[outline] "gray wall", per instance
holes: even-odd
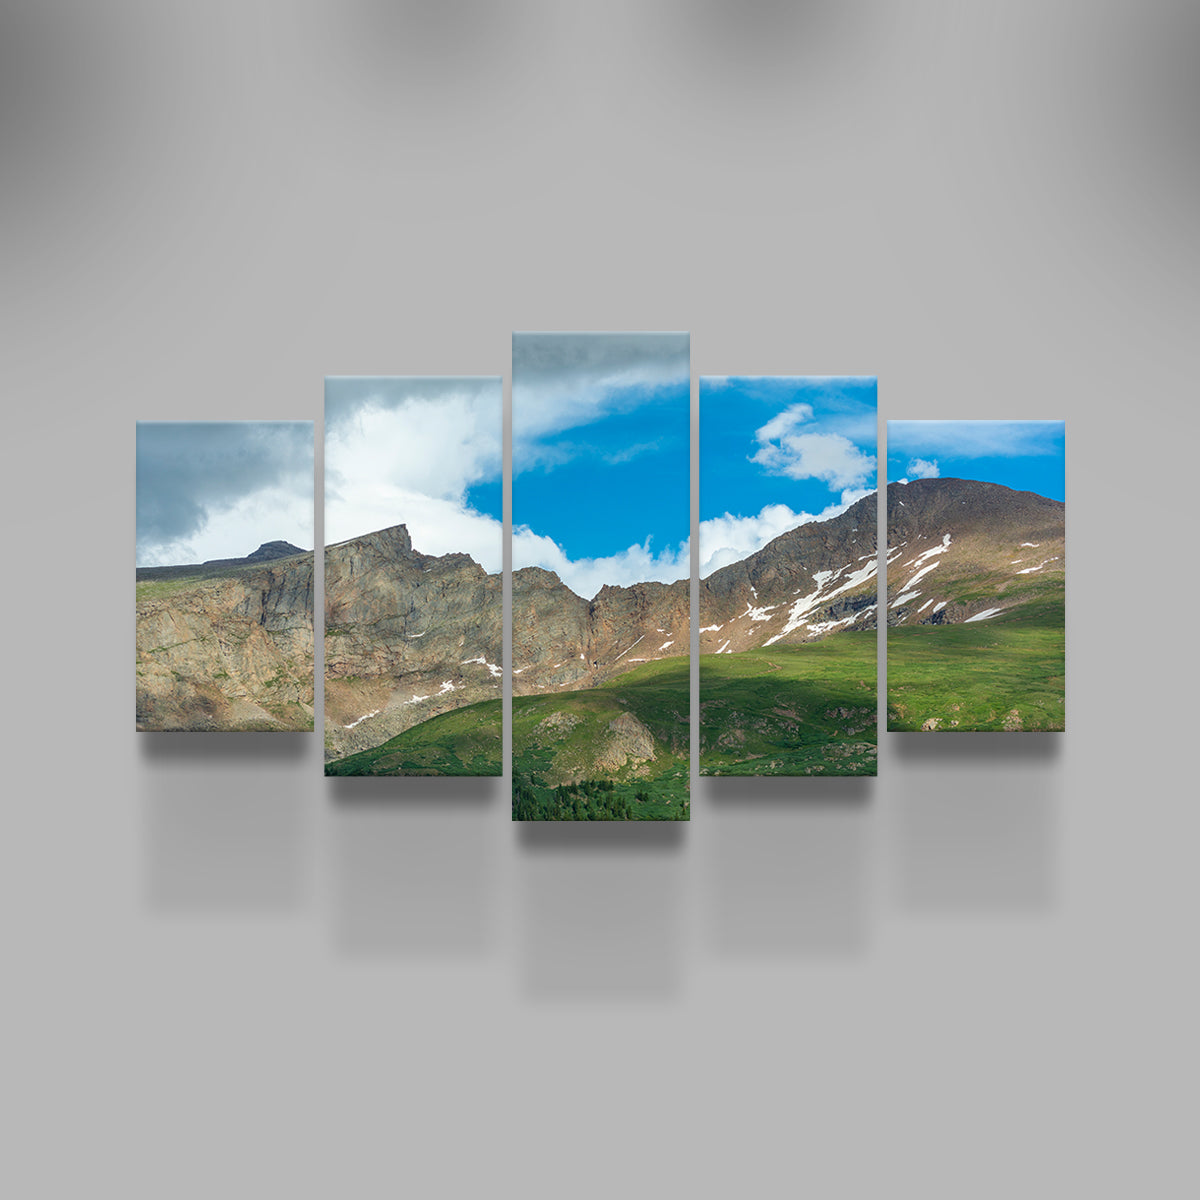
[[[302,6],[5,5],[0,15],[0,288],[5,444],[6,795],[0,853],[4,963],[2,1190],[20,1196],[760,1195],[977,1197],[1187,1195],[1197,994],[1194,740],[1193,449],[1200,242],[1200,8],[1186,3],[529,3],[314,1]],[[320,740],[134,736],[131,673],[134,418],[320,417],[325,373],[507,373],[511,329],[690,329],[695,373],[876,373],[886,416],[1067,418],[1071,531],[1068,735],[882,741],[880,780],[865,786],[697,783],[690,828],[515,829],[502,781],[334,789],[321,778]]]

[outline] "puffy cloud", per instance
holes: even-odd
[[[907,465],[908,477],[921,479],[928,478],[938,478],[940,474],[940,469],[937,461],[918,458],[912,458]]]
[[[864,453],[854,442],[841,433],[806,431],[803,425],[813,417],[813,408],[804,402],[789,406],[757,430],[755,435],[760,448],[750,459],[773,473],[797,480],[816,479],[823,481],[832,489],[859,488],[870,479],[875,469],[875,457]]]
[[[656,554],[652,551],[650,539],[607,557],[572,560],[552,538],[536,533],[527,526],[517,526],[513,532],[513,569],[538,566],[555,572],[570,589],[585,599],[592,599],[605,584],[627,587],[639,582],[654,581],[668,583],[690,577],[690,543],[686,540],[673,550],[669,547]]]
[[[501,468],[501,387],[499,378],[480,379],[347,381],[357,389],[371,382],[380,386],[350,399],[342,395],[327,399],[325,452],[326,474],[326,503],[338,506],[337,522],[352,521],[357,503],[370,503],[371,490],[397,488],[431,497],[460,498],[472,484],[498,476]],[[341,381],[329,380],[327,391]]]

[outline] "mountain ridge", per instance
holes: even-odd
[[[239,558],[211,559],[198,563],[161,566],[136,566],[136,580],[141,581],[155,579],[168,579],[222,569],[257,565],[283,558],[294,557],[312,553],[283,540],[261,543],[257,549],[248,555]]]

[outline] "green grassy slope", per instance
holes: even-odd
[[[326,776],[382,775],[419,775],[498,776],[502,774],[501,701],[496,699],[481,702],[434,717],[413,727],[377,747],[325,763]]]
[[[1063,600],[1042,598],[984,621],[952,625],[892,627],[887,632],[888,731],[1062,731],[1065,726],[1065,608]]]
[[[513,807],[517,819],[577,820],[581,819],[687,820],[689,809],[689,659],[684,656],[640,665],[594,689],[513,697]],[[620,736],[611,727],[630,715],[653,736],[653,759],[613,753]],[[597,789],[586,784],[600,780],[611,782],[612,788]]]
[[[700,773],[704,775],[876,775],[877,633],[845,631],[817,642],[702,656],[700,663]]]

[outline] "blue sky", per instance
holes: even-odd
[[[494,574],[503,566],[502,485],[502,389],[500,377],[329,377],[325,385],[325,543],[331,545],[398,524],[406,524],[415,549],[426,554],[466,553]]]
[[[1061,421],[887,421],[888,482],[929,477],[961,478],[995,483],[1065,502],[1065,423]]]
[[[672,581],[689,575],[690,415],[689,339],[687,333],[513,333],[513,569],[536,565],[555,571],[574,592],[589,599],[606,583],[624,586],[646,580]]]
[[[715,377],[700,378],[700,577],[759,550],[778,535],[807,521],[832,517],[877,488],[877,383],[873,377]]]

